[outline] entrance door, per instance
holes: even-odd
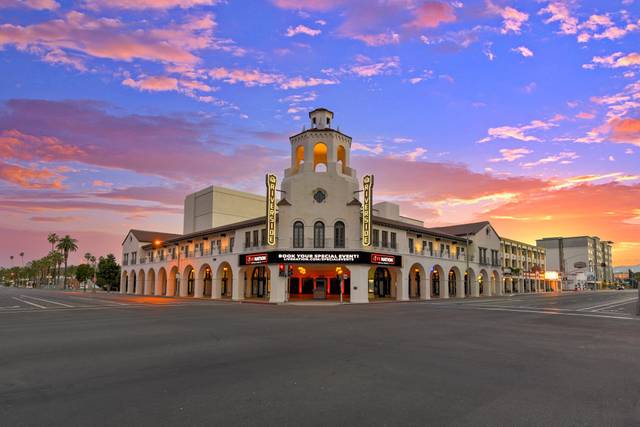
[[[385,297],[391,295],[391,279],[389,271],[387,268],[378,267],[375,272],[374,277],[374,294],[378,297]]]

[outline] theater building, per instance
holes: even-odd
[[[398,205],[390,202],[375,203],[375,184],[373,176],[366,175],[360,179],[350,161],[352,138],[333,127],[333,112],[320,108],[309,113],[310,128],[290,137],[290,164],[278,186],[276,175],[266,175],[265,197],[217,187],[211,187],[188,196],[185,201],[184,233],[180,235],[130,229],[123,242],[121,292],[130,294],[240,300],[258,300],[276,303],[308,299],[340,299],[354,303],[390,300],[400,301],[502,295],[505,291],[500,260],[501,240],[488,222],[473,225],[473,233],[447,228],[428,228],[422,221],[402,216]]]

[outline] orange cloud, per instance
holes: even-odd
[[[630,143],[640,147],[640,119],[629,118],[627,119],[615,119],[610,122],[611,130],[611,139],[616,142],[626,143]]]
[[[59,175],[46,169],[36,170],[6,163],[0,161],[0,179],[27,189],[54,189],[58,190],[63,188],[62,183],[63,178]]]

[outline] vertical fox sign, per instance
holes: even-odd
[[[363,193],[362,216],[362,244],[366,247],[371,246],[372,226],[372,195],[374,180],[373,175],[365,175],[363,178]]]
[[[277,179],[274,174],[266,174],[266,185],[267,189],[266,206],[267,227],[266,231],[267,235],[267,245],[272,246],[276,246],[276,195]]]

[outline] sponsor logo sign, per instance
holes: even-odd
[[[243,265],[252,265],[267,264],[269,259],[268,254],[266,253],[262,253],[258,254],[244,255],[244,261]]]
[[[374,180],[373,175],[365,175],[363,178],[363,193],[362,216],[362,244],[366,247],[371,246],[372,242],[372,195]]]
[[[388,265],[395,265],[395,256],[393,255],[377,254],[371,254],[371,264]]]
[[[276,216],[276,199],[277,179],[274,174],[266,174],[266,181],[267,192],[266,203],[266,210],[267,226],[266,230],[267,236],[267,245],[272,246],[276,246],[276,223],[277,225]]]

